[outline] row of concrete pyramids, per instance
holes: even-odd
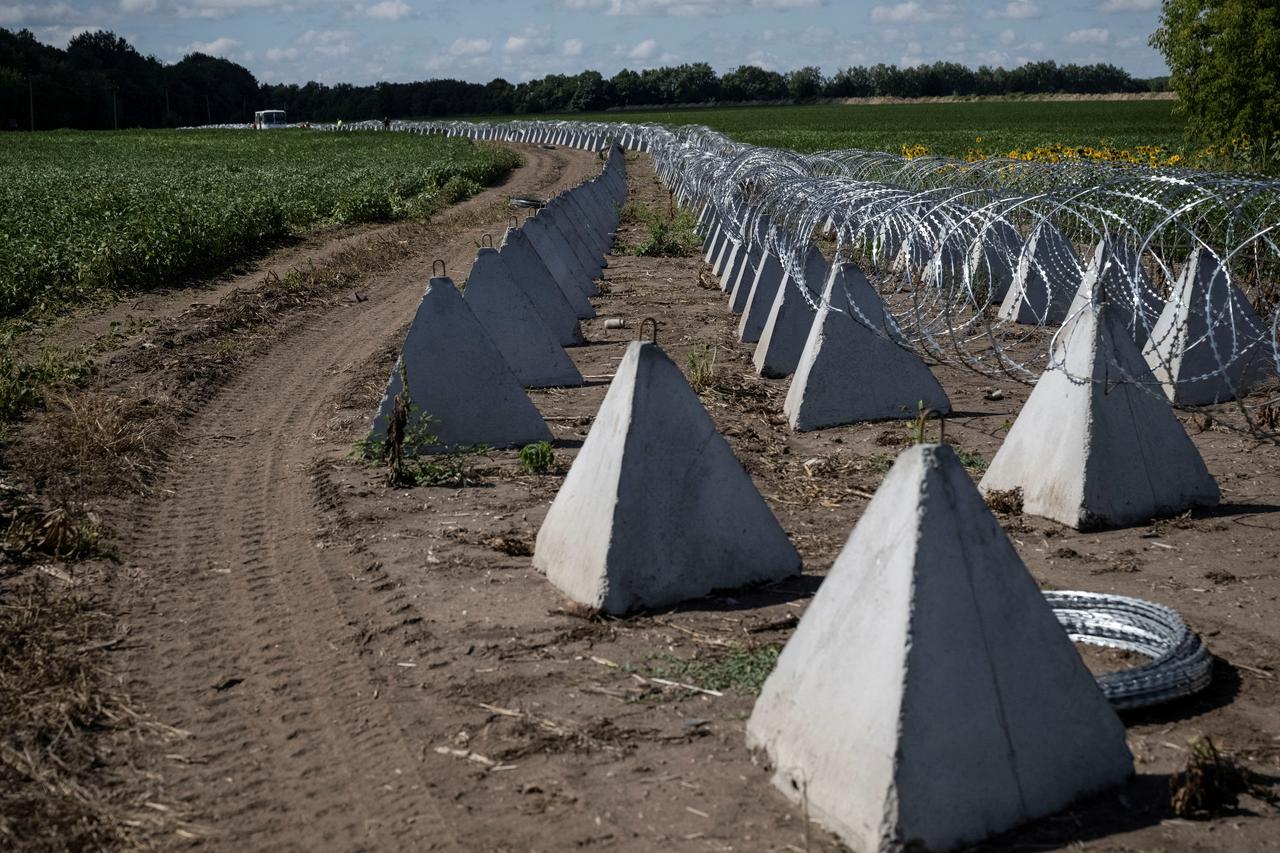
[[[1077,527],[1131,523],[1219,502],[1219,493],[1200,456],[1168,405],[1152,391],[1159,384],[1130,333],[1124,310],[1104,299],[1110,267],[1101,263],[1082,280],[1066,323],[1055,338],[1050,363],[981,482],[984,490],[1022,489],[1025,511]],[[945,413],[950,407],[944,391],[923,361],[901,343],[901,331],[857,265],[840,263],[831,269],[816,247],[810,247],[801,284],[767,250],[763,235],[753,246],[734,242],[708,218],[706,255],[730,296],[730,308],[741,311],[739,334],[744,341],[757,340],[753,361],[761,375],[792,377],[784,409],[793,428],[804,429],[915,415],[920,403]],[[1214,269],[1207,252],[1194,254],[1169,305],[1189,307],[1177,317],[1195,317],[1192,307],[1208,292]],[[1166,329],[1163,320],[1155,325],[1159,336],[1171,338],[1183,333]],[[820,295],[806,288],[815,281],[826,281]],[[1190,365],[1197,356],[1190,350],[1180,363]],[[1186,392],[1194,386],[1179,381],[1174,386]],[[749,296],[740,295],[750,280]]]
[[[584,344],[579,319],[595,316],[588,297],[599,292],[596,283],[615,235],[619,207],[626,197],[625,156],[613,147],[599,176],[557,196],[519,226],[507,229],[499,248],[480,248],[462,293],[448,277],[431,277],[409,329],[373,425],[372,439],[383,440],[398,397],[406,392],[415,417],[430,416],[429,431],[439,442],[428,451],[468,445],[507,447],[552,439],[551,433],[524,388],[582,385],[583,378],[564,348]]]
[[[860,851],[898,849],[915,841],[937,850],[976,840],[1056,810],[1080,795],[1123,781],[1133,770],[1124,730],[954,452],[946,445],[918,445],[900,456],[853,532],[766,683],[748,724],[748,744],[767,753],[778,788],[807,806],[809,813]],[[573,601],[614,614],[668,606],[718,590],[784,579],[800,572],[800,556],[677,367],[654,342],[630,344],[595,420],[538,534],[533,563]]]

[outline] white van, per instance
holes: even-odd
[[[254,128],[260,130],[279,128],[287,127],[286,114],[284,110],[263,110],[254,113]]]

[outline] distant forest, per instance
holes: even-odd
[[[1108,63],[1083,66],[1040,61],[1009,70],[984,66],[974,70],[952,62],[903,68],[892,65],[844,68],[827,77],[817,67],[806,67],[784,74],[746,65],[719,76],[706,62],[619,73],[608,79],[593,70],[574,75],[552,75],[515,85],[501,78],[482,84],[447,79],[367,85],[261,84],[247,68],[225,59],[194,53],[171,65],[141,54],[124,39],[105,30],[77,35],[64,50],[40,43],[31,32],[0,29],[0,129],[17,129],[167,127],[251,121],[255,109],[285,109],[291,121],[323,121],[495,114],[528,114],[594,111],[641,106],[758,102],[806,102],[826,98],[881,96],[911,97],[1060,93],[1125,93],[1164,89],[1167,79],[1141,80]]]

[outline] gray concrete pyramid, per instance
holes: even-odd
[[[848,262],[833,267],[783,406],[792,429],[803,431],[856,422],[917,416],[921,405],[947,414],[950,410],[949,398],[925,363],[915,353],[896,342],[902,339],[898,326],[857,265]]]
[[[514,281],[528,299],[561,346],[579,346],[585,342],[577,313],[531,247],[525,244],[523,250],[515,244],[523,241],[523,234],[517,229],[509,228],[498,251],[498,265],[493,264],[485,253],[486,260],[482,262],[479,254],[469,276],[469,283],[479,278],[482,282],[487,276],[505,276]],[[590,310],[590,305],[583,296],[582,300]]]
[[[816,246],[810,245],[805,261],[803,285],[788,273],[776,291],[773,302],[753,354],[753,361],[758,373],[764,377],[778,378],[791,375],[796,369],[816,313],[816,302],[830,272],[828,263]]]
[[[1194,444],[1159,391],[1159,387],[1117,313],[1106,303],[1081,309],[1059,330],[1051,351],[1050,365],[1042,374],[981,481],[982,491],[1022,489],[1024,511],[1077,528],[1136,523],[1195,507],[1217,505],[1220,493]]]
[[[509,229],[500,250],[503,261],[509,273],[518,281],[531,280],[531,286],[541,287],[548,281],[557,288],[578,319],[589,319],[595,317],[595,311],[585,292],[566,277],[557,277],[542,259],[542,255],[523,228]]]
[[[1243,395],[1276,370],[1266,339],[1268,329],[1212,253],[1203,247],[1194,250],[1177,281],[1144,349],[1144,356],[1174,405],[1206,405],[1231,400]]]
[[[666,606],[720,589],[777,580],[800,572],[800,557],[678,368],[656,344],[633,342],[623,358],[588,435],[538,533],[533,564],[572,600],[612,613]]]
[[[1084,272],[1071,242],[1063,232],[1050,222],[1044,220],[1036,227],[1019,257],[1013,281],[1002,301],[998,314],[1000,319],[1021,324],[1058,324],[1064,320],[1082,280]]]
[[[496,248],[480,248],[464,293],[465,301],[499,350],[518,381],[525,388],[580,386],[583,381],[581,374],[521,288],[506,274]]]
[[[775,785],[856,851],[944,850],[983,838],[1060,809],[1077,797],[1124,781],[1134,770],[1123,727],[953,451],[947,445],[918,445],[903,452],[866,509],[769,676],[747,724],[747,743],[768,755]]]
[[[419,450],[440,450],[455,446],[485,444],[494,447],[508,447],[552,439],[552,433],[450,278],[431,277],[404,342],[400,357],[390,377],[379,411],[374,420],[371,439],[383,440],[397,397],[407,384],[410,400],[418,414],[433,418],[428,430],[439,438],[439,444]]]

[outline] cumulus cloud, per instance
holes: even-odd
[[[61,23],[71,20],[76,14],[68,5],[60,3],[15,4],[0,6],[0,25],[6,26],[25,27]]]
[[[1002,18],[1018,20],[1024,20],[1038,18],[1042,15],[1042,8],[1033,0],[1011,0],[1002,8],[987,11],[986,16],[990,18]]]
[[[1011,29],[1006,29],[1001,32],[999,38],[1002,45],[1009,45],[1016,41],[1016,33]]]
[[[892,5],[875,6],[871,10],[871,18],[874,23],[925,23],[951,17],[957,14],[959,8],[953,3],[949,2],[926,4],[912,0]]]
[[[353,43],[358,38],[353,32],[341,30],[308,30],[294,42],[302,49],[301,53],[312,54],[328,58],[336,58],[350,55],[354,49]]]
[[[531,26],[511,35],[505,40],[503,51],[508,54],[546,54],[552,50],[553,43],[551,38],[549,26]]]
[[[193,42],[184,49],[186,53],[201,53],[213,56],[227,57],[235,53],[240,44],[238,40],[225,36],[206,42]]]
[[[412,16],[414,9],[402,0],[383,0],[363,9],[363,13],[369,17],[381,20],[395,21]]]
[[[1107,13],[1139,12],[1152,10],[1160,6],[1160,0],[1105,0],[1098,7],[1100,11]]]
[[[652,58],[656,53],[658,48],[657,43],[654,39],[646,39],[633,46],[627,53],[627,58],[635,60],[647,60]]]
[[[579,56],[583,53],[584,45],[583,40],[572,38],[564,41],[562,47],[562,54],[567,57],[575,57]]]
[[[297,59],[299,55],[299,51],[296,47],[282,48],[274,47],[269,49],[264,53],[267,59],[273,62],[292,61]]]
[[[189,0],[176,8],[180,17],[191,18],[216,19],[228,17],[245,11],[270,9],[286,6],[285,0]]]
[[[489,40],[481,38],[458,38],[450,45],[448,52],[453,56],[476,56],[489,53],[492,45]]]
[[[785,11],[789,10],[819,8],[827,6],[827,0],[560,0],[560,5],[566,9],[600,11],[611,16],[672,16],[683,17],[707,15],[722,15],[747,9]]]
[[[1109,43],[1111,38],[1109,30],[1104,28],[1086,28],[1070,32],[1063,40],[1071,44],[1081,44],[1104,45]]]
[[[157,0],[119,0],[119,7],[122,12],[127,13],[149,13],[155,11],[158,4]]]

